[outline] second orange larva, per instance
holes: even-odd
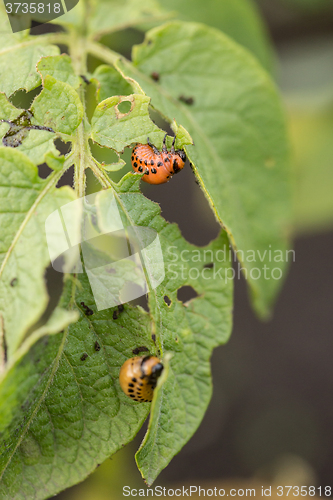
[[[151,184],[160,184],[168,182],[172,176],[180,171],[184,167],[186,159],[185,151],[181,150],[175,150],[174,146],[175,138],[174,138],[170,152],[167,150],[166,143],[166,139],[167,135],[165,135],[163,142],[163,147],[161,152],[147,139],[147,144],[138,144],[133,148],[131,159],[133,170],[136,172],[144,173],[143,178],[144,181]]]
[[[122,366],[120,370],[119,377],[120,386],[126,395],[133,399],[133,401],[146,402],[152,401],[154,388],[156,387],[157,381],[163,370],[163,365],[160,359],[154,356],[146,355],[148,356],[135,357],[128,359]]]

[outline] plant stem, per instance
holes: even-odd
[[[73,144],[74,156],[74,166],[75,170],[74,177],[74,183],[76,192],[78,197],[81,198],[85,195],[86,179],[85,170],[88,164],[89,150],[89,146],[85,130],[86,114],[84,111],[84,116],[82,121],[76,131],[76,140]],[[73,31],[69,39],[69,51],[71,56],[74,69],[78,75],[85,74],[87,70],[86,63],[86,59],[85,38],[77,33]],[[83,86],[79,86],[78,93],[84,109],[85,111],[85,95]]]

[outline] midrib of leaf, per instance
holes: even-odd
[[[52,382],[54,376],[58,368],[61,355],[63,354],[63,350],[66,343],[69,327],[68,325],[65,329],[63,337],[56,356],[53,363],[53,367],[50,373],[49,378],[44,389],[44,390],[36,404],[36,405],[30,417],[22,428],[22,432],[11,454],[9,455],[7,463],[3,469],[0,475],[0,482],[5,472],[22,441],[42,403],[43,402]],[[68,308],[70,310],[74,309],[76,284],[76,280],[74,278],[72,284],[72,288],[71,301]]]
[[[224,164],[220,161],[220,157],[217,152],[215,147],[208,137],[203,131],[188,108],[178,101],[166,91],[163,87],[159,86],[145,74],[141,72],[125,58],[119,54],[109,49],[105,46],[96,42],[88,42],[87,49],[90,54],[103,60],[107,63],[115,66],[126,80],[127,77],[116,64],[119,60],[130,69],[130,71],[135,73],[145,80],[148,84],[156,87],[159,93],[169,100],[174,106],[178,107],[191,123],[193,127],[202,138],[206,145],[208,150],[212,155],[214,162],[219,165],[220,170],[223,171],[224,178],[228,180],[228,186],[232,186],[230,175]],[[221,225],[227,232],[235,251],[237,251],[237,247],[230,229],[225,225],[217,211],[215,205],[209,192],[203,182],[194,164],[193,167],[200,182],[200,185],[214,212],[216,217]],[[238,211],[244,213],[244,209],[234,191],[230,197],[230,204],[237,204]],[[162,114],[164,119],[169,122],[171,120],[159,110],[158,111]]]
[[[67,158],[62,169],[60,171],[51,173],[48,178],[49,180],[44,187],[27,213],[12,242],[5,255],[4,259],[0,268],[0,278],[11,255],[27,224],[31,218],[36,208],[41,202],[42,200],[52,187],[54,186],[71,164],[71,159],[72,155],[70,154]]]
[[[152,323],[152,328],[161,349],[162,350],[163,346],[162,337],[160,334],[162,327],[162,316],[158,301],[157,294],[154,288],[151,283],[150,278],[145,265],[142,266],[146,280],[149,285],[149,307],[151,315]],[[123,203],[112,181],[106,176],[102,170],[98,169],[98,177],[100,181],[104,187],[112,189],[115,197],[128,221],[133,228],[135,224],[130,215]],[[90,160],[90,165],[93,171],[97,168],[94,161]],[[139,241],[142,243],[141,248],[144,248],[144,244],[140,236],[136,235]],[[154,301],[152,301],[152,297],[154,297]],[[159,325],[159,328],[156,326]],[[151,311],[155,311],[155,313]]]
[[[12,51],[14,51],[20,48],[24,48],[31,45],[39,45],[41,42],[41,37],[34,37],[37,39],[27,40],[29,41],[19,43],[3,49],[0,49],[0,56],[1,56]]]

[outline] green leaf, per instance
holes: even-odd
[[[71,304],[71,283],[68,281],[61,305],[80,313],[79,322],[69,327],[65,332],[43,338],[36,343],[28,353],[7,372],[0,386],[0,429],[3,438],[0,445],[0,497],[20,500],[25,498],[44,499],[82,480],[103,461],[133,439],[147,416],[150,404],[132,402],[121,390],[118,380],[119,370],[124,361],[133,355],[132,350],[138,346],[144,345],[154,353],[154,347],[149,334],[149,318],[146,312],[126,307],[117,320],[113,320],[113,309],[97,312],[86,275],[80,275],[80,282],[76,292],[75,302]],[[93,315],[85,316],[82,303],[91,308]]]
[[[55,132],[59,132],[64,134],[71,135],[80,124],[83,117],[83,106],[77,93],[69,84],[58,81],[53,77],[47,74],[43,82],[43,90],[35,99],[32,106],[32,110],[34,117],[33,123],[51,128]]]
[[[85,2],[80,2],[75,8],[59,19],[60,24],[71,27],[75,26],[80,27],[87,24],[87,33],[90,38],[98,38],[107,33],[113,32],[140,25],[140,24],[150,22],[157,22],[169,17],[165,11],[161,8],[156,0],[145,0],[143,3],[136,0],[124,0],[120,3],[116,0],[100,0],[97,2],[90,2],[89,9],[87,13]]]
[[[26,138],[23,139],[22,144],[17,149],[26,154],[31,161],[37,165],[44,163],[47,155],[52,153],[56,158],[59,154],[54,144],[55,134],[52,132],[41,130],[30,130]]]
[[[44,44],[38,40],[38,37],[32,37],[29,39],[21,39],[20,35],[8,35],[1,36],[0,61],[0,91],[9,96],[19,89],[23,89],[29,91],[37,87],[41,84],[41,79],[36,70],[36,65],[41,58],[45,56],[59,54],[59,48],[48,44]]]
[[[120,159],[118,160],[120,161],[108,164],[101,164],[101,167],[105,170],[109,172],[112,172],[117,171],[123,168],[126,163],[124,160]]]
[[[163,7],[170,10],[178,11],[180,20],[201,22],[219,29],[249,50],[257,57],[260,62],[267,70],[271,71],[274,64],[273,51],[271,43],[267,35],[267,31],[261,18],[257,5],[251,0],[225,0],[221,1],[211,0],[206,0],[203,8],[202,0],[163,0]]]
[[[71,57],[66,54],[50,57],[43,57],[39,62],[37,66],[38,71],[42,76],[44,80],[47,75],[49,75],[59,81],[66,83],[70,85],[76,89],[81,85],[82,81],[80,77],[76,75],[73,69]]]
[[[91,122],[92,126],[92,139],[100,145],[115,149],[118,152],[122,152],[126,146],[129,146],[134,143],[147,143],[147,136],[160,150],[165,133],[154,124],[150,118],[148,108],[151,99],[147,96],[134,94],[129,96],[115,96],[107,99],[98,104],[96,108]],[[182,128],[182,138],[188,142],[180,143],[179,138],[175,147],[180,147],[190,142],[188,134],[185,136]],[[123,104],[126,108],[122,109]]]
[[[143,89],[151,98],[152,106],[171,122],[174,119],[183,124],[192,136],[195,146],[186,146],[185,148],[201,186],[219,221],[226,229],[244,267],[244,272],[251,287],[254,306],[260,315],[267,315],[280,288],[287,265],[285,255],[288,245],[291,214],[289,167],[289,150],[284,117],[279,97],[271,80],[249,53],[218,31],[199,24],[174,22],[150,31],[142,45],[133,48],[133,65],[122,58],[119,62],[119,67],[125,74],[137,80]],[[150,77],[154,72],[160,76],[158,84]]]
[[[232,297],[232,272],[228,239],[224,232],[216,240],[206,247],[198,248],[186,242],[175,224],[168,224],[161,218],[159,206],[143,197],[139,190],[139,180],[136,175],[128,174],[116,189],[120,191],[116,196],[124,227],[146,227],[156,231],[163,253],[165,277],[162,283],[155,288],[153,284],[154,268],[156,273],[157,258],[154,251],[146,256],[146,274],[149,290],[149,305],[153,323],[152,328],[162,353],[171,352],[172,356],[167,379],[154,399],[148,432],[137,456],[138,465],[145,480],[151,484],[160,472],[180,450],[197,429],[207,408],[211,395],[210,357],[212,349],[228,340],[231,329]],[[115,194],[110,190],[104,190],[97,195],[96,202],[98,209],[99,222],[104,232],[111,232],[114,228],[114,215],[110,208]],[[184,286],[191,286],[199,296],[184,305],[177,298],[177,291]],[[141,250],[146,247],[144,238],[141,242]]]
[[[100,65],[95,71],[93,75],[92,81],[96,83],[97,89],[96,95],[98,102],[102,101],[110,97],[117,95],[129,95],[133,93],[132,87],[126,79],[122,77],[120,73],[114,68],[106,65]]]
[[[6,339],[9,360],[23,340],[29,328],[33,326],[40,317],[47,305],[48,299],[44,277],[45,268],[51,263],[45,235],[45,222],[49,214],[75,198],[74,192],[68,187],[55,189],[55,185],[61,174],[52,174],[45,180],[39,179],[37,167],[21,152],[15,149],[0,147],[0,217],[2,232],[0,247],[0,307]],[[78,221],[73,221],[72,231],[75,235],[75,225]]]
[[[12,121],[19,117],[22,112],[25,112],[23,111],[25,110],[16,108],[13,104],[10,103],[5,94],[1,93],[0,94],[0,120],[5,120]]]
[[[57,306],[48,319],[45,324],[36,329],[30,334],[29,334],[11,359],[9,363],[4,362],[0,370],[0,376],[7,370],[7,371],[21,359],[38,340],[47,335],[56,334],[65,329],[69,324],[74,323],[79,319],[78,311],[68,311]]]

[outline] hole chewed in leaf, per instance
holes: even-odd
[[[134,99],[130,97],[126,98],[121,99],[119,103],[114,107],[116,115],[117,118],[120,119],[124,117],[129,115],[132,110],[134,109],[135,103]]]
[[[57,188],[60,187],[67,185],[71,186],[73,185],[74,171],[74,166],[71,166],[63,175],[58,182],[56,186]]]
[[[39,175],[40,178],[45,179],[52,173],[52,169],[45,163],[42,164],[37,166]]]
[[[124,115],[129,113],[131,109],[131,105],[130,101],[121,101],[118,106],[118,111],[119,109],[120,113],[124,114]]]
[[[192,288],[194,287],[188,286],[187,285],[182,287],[177,291],[177,299],[182,302],[185,303],[197,297],[199,297],[198,296],[197,292]]]
[[[29,92],[26,92],[26,90],[22,89],[16,91],[10,98],[10,102],[15,106],[18,108],[23,108],[27,110],[29,109],[32,103],[35,98],[42,90],[42,86],[38,86],[38,87],[34,89]]]
[[[61,140],[60,138],[56,138],[54,141],[55,146],[60,153],[62,155],[66,155],[70,152],[71,148],[71,142],[67,142],[67,143]]]

